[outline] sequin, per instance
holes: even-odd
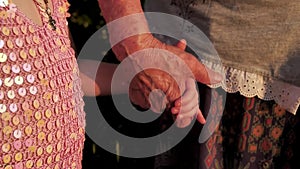
[[[54,102],[58,102],[59,100],[59,95],[57,94],[53,94],[53,100]]]
[[[2,19],[6,19],[8,16],[8,12],[6,11],[0,11],[0,18]],[[0,4],[0,6],[1,6],[1,5]]]
[[[13,27],[13,31],[15,35],[19,35],[19,31],[18,27]]]
[[[41,72],[38,72],[38,78],[41,79],[39,80],[44,79],[44,75],[43,72],[39,71]]]
[[[41,113],[38,111],[35,113],[35,118],[36,120],[40,120],[42,117]]]
[[[39,69],[43,66],[42,65],[41,61],[37,60],[34,62],[34,66],[38,69]]]
[[[71,139],[76,139],[77,138],[77,134],[76,133],[72,133],[70,136]]]
[[[52,157],[50,155],[47,159],[47,164],[51,164],[52,162]]]
[[[29,83],[33,83],[35,81],[35,77],[31,74],[27,75],[27,78],[26,78]]]
[[[17,59],[16,54],[13,52],[12,51],[9,55],[10,60],[12,61],[16,61]]]
[[[9,121],[11,118],[11,116],[9,112],[6,112],[1,115],[1,119],[4,121]]]
[[[4,81],[4,85],[8,87],[11,87],[13,84],[14,83],[13,78],[12,80],[9,76],[8,78],[5,78]]]
[[[6,165],[4,169],[13,169],[11,165]]]
[[[44,55],[45,53],[45,51],[43,47],[38,47],[38,50],[41,55]]]
[[[25,39],[28,44],[31,44],[31,37],[30,36],[26,36],[26,38]]]
[[[31,86],[29,90],[30,93],[34,95],[38,92],[38,90],[36,86]]]
[[[26,128],[25,126],[25,133],[28,137],[29,136],[32,134],[32,127],[31,126],[27,126]]]
[[[2,145],[2,151],[6,153],[8,153],[10,151],[11,147],[12,146],[8,143],[6,143]]]
[[[60,29],[58,28],[57,27],[56,31],[60,36],[62,33]]]
[[[52,62],[55,62],[56,60],[54,56],[55,55],[50,55],[50,57],[49,57]]]
[[[55,157],[55,161],[57,162],[60,161],[60,154],[57,154]]]
[[[48,118],[50,118],[52,114],[51,110],[49,109],[47,109],[45,113],[45,116]]]
[[[18,47],[22,47],[23,45],[23,41],[19,38],[17,38],[15,42]]]
[[[56,45],[61,46],[62,44],[61,40],[59,38],[55,41]]]
[[[24,163],[20,162],[16,164],[15,163],[14,169],[23,169],[23,164]]]
[[[49,154],[52,153],[53,149],[52,145],[48,145],[46,148],[46,152]]]
[[[7,40],[7,44],[8,48],[12,49],[14,46],[12,41],[11,40]]]
[[[19,116],[14,116],[13,118],[13,122],[12,120],[13,124],[17,126],[20,122],[19,118],[17,117]]]
[[[27,120],[28,118],[30,121],[30,119],[33,115],[33,111],[29,109],[27,109],[24,113],[24,114]]]
[[[37,154],[38,156],[42,155],[43,151],[43,148],[41,147],[40,146],[37,150]]]
[[[15,97],[15,92],[13,90],[9,90],[7,93],[7,97],[10,99],[14,99]]]
[[[23,25],[21,26],[21,30],[25,35],[27,32],[27,27]]]
[[[51,77],[53,76],[52,71],[53,70],[49,69],[47,70],[47,74],[50,78]]]
[[[20,67],[17,65],[13,65],[11,69],[13,70],[11,71],[17,74],[20,72]]]
[[[47,136],[47,140],[48,142],[52,142],[53,138],[53,137],[51,133]]]
[[[0,39],[0,49],[2,49],[3,48],[5,44],[4,40]]]
[[[7,36],[11,35],[10,34],[10,30],[6,27],[3,27],[2,29],[2,33]]]
[[[0,104],[0,113],[4,113],[5,112],[7,108],[5,104]]]
[[[8,74],[10,74],[11,70],[11,67],[8,65],[4,65],[2,68],[3,73]]]
[[[33,164],[33,161],[32,160],[28,160],[25,165],[26,165],[26,168],[32,168]]]
[[[36,150],[36,146],[30,146],[29,148],[28,146],[28,151],[34,153]]]
[[[46,79],[41,79],[40,83],[42,84],[40,85],[47,86],[48,86],[49,81]]]
[[[18,90],[18,94],[23,97],[26,95],[26,89],[24,88],[19,88]]]
[[[43,162],[40,158],[38,161],[37,159],[36,165],[39,169],[43,164]]]
[[[28,110],[29,108],[29,103],[25,101],[25,102],[22,103],[22,106],[21,106],[24,111]]]
[[[11,156],[9,155],[4,155],[2,160],[4,160],[2,161],[6,164],[10,163],[11,159]]]
[[[15,82],[18,86],[19,85],[23,84],[24,80],[22,76],[16,76],[15,78]]]
[[[44,127],[45,125],[45,121],[42,119],[37,122],[37,127],[40,128]]]
[[[56,58],[57,60],[61,57],[56,53],[54,53],[55,60]]]
[[[50,80],[50,83],[49,84],[52,89],[56,88],[55,87],[55,85],[54,80]],[[0,84],[0,86],[1,86],[1,85]]]
[[[10,107],[9,108],[12,113],[13,113],[17,112],[18,108],[18,106],[14,103],[10,104]]]
[[[21,130],[15,130],[13,134],[15,138],[19,139],[20,137],[21,139],[22,134]]]
[[[17,15],[16,20],[18,24],[22,24],[22,19],[18,16]]]
[[[26,138],[25,145],[27,147],[28,147],[32,146],[33,142],[31,138],[27,139]]]
[[[32,57],[36,57],[36,50],[32,48],[29,49],[29,53]]]
[[[56,147],[58,151],[60,151],[62,147],[61,142],[59,142]]]
[[[15,144],[13,144],[15,149],[17,150],[21,149],[22,145],[21,141],[19,140],[18,140],[13,143]]]
[[[38,36],[33,36],[33,41],[37,44],[39,44],[39,40],[40,41]]]
[[[8,126],[5,126],[2,131],[4,131],[2,132],[6,135],[8,135],[12,133],[12,127]]]
[[[40,105],[40,104],[38,100],[34,100],[33,103],[34,108],[38,109]]]
[[[43,99],[48,100],[50,100],[52,98],[52,94],[48,92],[46,92],[45,94],[44,92]],[[46,112],[47,114],[47,111]]]
[[[59,169],[59,165],[57,163],[54,168],[55,169]]]
[[[53,126],[51,121],[50,120],[47,124],[47,129],[50,130],[52,129],[52,125]]]
[[[31,65],[28,63],[24,63],[23,66],[23,70],[27,72],[30,72],[31,70]]]
[[[17,162],[21,161],[23,157],[22,153],[18,152],[20,153],[16,153],[15,158],[15,159]]]
[[[59,140],[61,137],[61,131],[57,131],[56,136]]]
[[[7,55],[4,53],[0,53],[0,62],[2,63],[6,62],[7,58]]]
[[[23,50],[21,50],[20,53],[20,57],[25,60],[26,58],[27,60],[27,55],[25,51]]]
[[[60,36],[54,31],[48,31],[46,27],[38,28],[27,20],[18,14],[12,17],[9,10],[9,20],[5,21],[9,34],[8,36],[4,35],[2,31],[4,26],[0,28],[0,52],[6,55],[5,59],[1,58],[0,67],[0,104],[5,105],[6,109],[0,116],[3,123],[0,123],[0,135],[4,138],[0,146],[0,150],[3,155],[0,160],[0,168],[7,169],[12,168],[16,169],[29,168],[58,169],[76,166],[71,163],[79,157],[81,147],[77,150],[75,146],[82,145],[83,137],[79,136],[81,140],[74,140],[77,136],[79,138],[77,121],[83,119],[71,119],[75,112],[73,108],[81,106],[78,88],[74,90],[69,90],[72,73],[73,68],[72,64],[76,64],[72,58],[74,54],[70,48],[68,38],[64,27],[56,30],[63,34]],[[10,162],[4,165],[3,156],[10,155]],[[58,16],[59,23],[66,23],[60,20],[65,16]],[[73,96],[77,98],[75,103],[71,103]],[[5,147],[4,143],[8,143],[9,148]],[[71,156],[64,160],[64,155]],[[61,50],[68,52],[61,54]]]
[[[33,27],[34,26],[29,25],[28,30],[30,31],[28,32],[34,33],[35,31]]]

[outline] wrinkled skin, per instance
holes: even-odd
[[[194,78],[198,81],[205,84],[210,84],[218,82],[219,75],[207,69],[193,56],[176,46],[167,45],[161,42],[151,35],[147,34],[145,35],[139,35],[136,37],[132,37],[125,40],[113,47],[114,52],[120,60],[133,53],[147,49],[157,49],[169,52],[181,59],[169,59],[170,56],[166,53],[148,52],[146,56],[138,56],[134,59],[137,64],[145,66],[149,63],[153,63],[154,62],[157,67],[164,67],[168,72],[156,69],[147,69],[137,74],[130,84],[129,92],[131,101],[135,104],[140,106],[143,108],[150,108],[149,93],[155,89],[160,89],[168,97],[164,98],[156,97],[161,99],[152,100],[152,110],[158,113],[165,103],[167,108],[170,108],[174,101],[180,97],[185,89],[184,85],[186,78]],[[156,59],[158,58],[153,56],[159,54],[161,58],[156,61],[152,59]],[[210,80],[210,76],[218,78]]]
[[[168,109],[171,104],[183,94],[185,81],[189,78],[193,78],[199,82],[206,84],[214,84],[219,82],[222,80],[222,76],[208,69],[193,56],[188,53],[183,51],[180,47],[167,45],[161,42],[152,35],[149,30],[146,19],[143,15],[143,11],[141,5],[140,0],[98,0],[102,13],[107,23],[114,23],[114,21],[119,21],[126,16],[139,15],[135,18],[128,19],[116,24],[117,25],[108,26],[108,30],[110,35],[110,40],[112,44],[114,53],[120,61],[137,52],[146,49],[159,49],[167,51],[172,54],[181,59],[185,64],[179,63],[179,60],[172,61],[166,56],[160,53],[159,56],[163,59],[154,63],[165,67],[168,73],[162,71],[157,69],[144,69],[131,81],[129,90],[130,98],[134,104],[138,105],[144,108],[150,108],[150,101],[152,105],[151,109],[158,113],[166,102]],[[149,58],[153,59],[152,57],[158,54],[149,52],[147,57],[136,57],[132,59],[133,63],[138,67],[144,67],[149,62],[153,62]],[[163,94],[159,92],[151,97],[154,99],[149,100],[149,94],[154,89],[159,89],[167,95],[165,99]],[[187,73],[184,65],[186,65],[192,73]],[[120,43],[119,40],[123,40]]]

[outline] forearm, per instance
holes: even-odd
[[[98,0],[102,13],[107,23],[107,27],[109,32],[110,37],[110,41],[113,48],[112,48],[117,58],[121,61],[131,54],[137,51],[137,49],[141,50],[141,47],[147,40],[150,41],[153,39],[152,35],[149,30],[147,21],[144,15],[141,5],[140,0]]]
[[[97,96],[102,95],[100,96],[115,94],[119,94],[126,93],[127,90],[128,92],[128,87],[127,89],[121,85],[117,85],[114,89],[114,93],[111,93],[111,86],[113,75],[117,68],[117,64],[103,63],[104,62],[100,63],[98,61],[92,60],[80,60],[78,64],[79,64],[81,82],[82,84],[82,89],[86,97],[87,96]]]
[[[143,9],[142,9],[140,0],[98,0],[99,5],[101,9],[102,14],[106,21],[108,23],[119,18],[129,15],[139,13],[143,13]]]

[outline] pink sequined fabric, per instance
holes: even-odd
[[[34,23],[28,18],[13,4],[9,4],[0,6],[0,130],[0,169],[20,169],[31,168],[54,169],[81,168],[82,151],[84,139],[84,116],[82,94],[80,84],[78,68],[73,49],[70,47],[70,43],[66,21],[68,6],[67,2],[63,0],[54,0],[53,3],[54,10],[52,15],[56,22],[56,31],[52,30],[51,26],[46,21],[42,27]]]

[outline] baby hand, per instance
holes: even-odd
[[[203,117],[202,113],[199,108],[199,103],[198,101],[199,97],[195,82],[192,78],[190,78],[186,80],[186,87],[185,91],[181,97],[175,101],[174,106],[171,110],[172,114],[177,115],[176,121],[176,125],[180,128],[183,128],[189,125],[190,125],[195,116],[202,125],[206,122],[204,117]]]

